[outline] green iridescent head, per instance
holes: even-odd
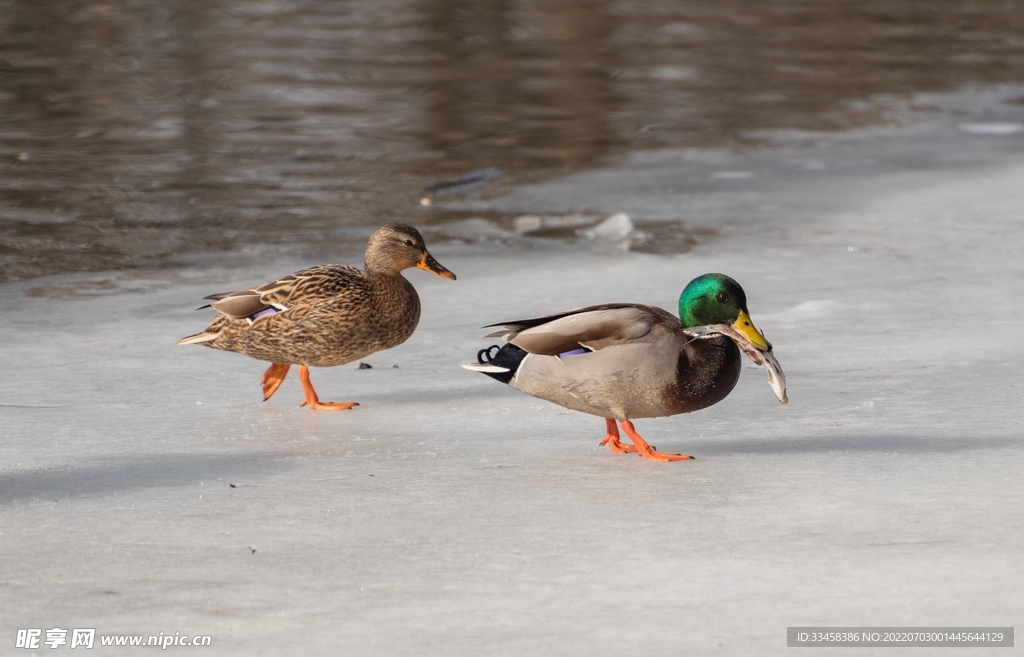
[[[685,328],[715,324],[732,324],[739,316],[740,312],[747,310],[745,293],[739,284],[733,279],[722,274],[710,273],[696,278],[688,284],[681,294],[679,300],[679,316]]]
[[[680,295],[679,304],[680,319],[684,327],[688,328],[718,324],[730,325],[759,348],[770,351],[770,346],[750,320],[745,293],[741,286],[733,279],[725,275],[717,273],[709,273],[696,278],[689,283]]]

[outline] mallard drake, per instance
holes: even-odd
[[[420,234],[413,226],[393,222],[378,229],[370,238],[366,249],[364,269],[332,264],[312,267],[257,287],[205,297],[219,313],[204,331],[181,339],[176,344],[195,344],[240,353],[272,363],[261,378],[264,400],[269,399],[283,382],[292,364],[297,364],[306,399],[299,405],[322,410],[346,410],[356,406],[356,402],[321,402],[309,380],[308,366],[331,367],[345,364],[403,343],[411,336],[418,323],[421,307],[417,292],[401,273],[405,268],[416,267],[454,281],[457,277],[431,257]]]
[[[780,402],[786,403],[785,378],[769,343],[751,321],[743,288],[729,276],[712,273],[691,280],[679,297],[679,318],[660,308],[636,304],[608,304],[586,307],[532,319],[499,322],[484,328],[504,327],[485,337],[501,337],[508,343],[479,351],[476,363],[463,366],[483,373],[524,392],[574,410],[603,417],[606,421],[606,435],[601,444],[618,453],[635,452],[648,459],[662,461],[690,459],[690,455],[659,453],[636,432],[632,419],[669,416],[704,409],[724,399],[736,385],[741,371],[741,349],[756,363],[767,365],[770,382]],[[621,442],[617,421],[633,443]]]

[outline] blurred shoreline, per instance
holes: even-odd
[[[171,267],[195,254],[276,252],[329,261],[340,248],[360,249],[363,229],[398,219],[431,228],[482,216],[505,228],[516,218],[497,202],[520,187],[614,165],[636,153],[675,148],[744,153],[774,147],[765,132],[787,130],[834,132],[898,125],[950,109],[918,99],[926,93],[963,93],[1024,81],[1024,7],[1004,2],[772,2],[587,2],[513,6],[434,1],[379,3],[113,2],[1,0],[0,10],[0,282],[68,271]],[[494,166],[503,174],[480,189],[423,208],[419,203],[426,187]],[[720,229],[715,224],[684,221],[657,230],[677,251]],[[595,222],[616,208],[576,208]],[[1002,99],[1020,105],[1024,93]]]

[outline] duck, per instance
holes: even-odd
[[[347,410],[359,405],[355,402],[321,402],[309,378],[309,367],[335,367],[402,344],[412,335],[420,319],[421,303],[414,287],[402,274],[403,270],[415,267],[454,281],[457,276],[439,263],[428,251],[419,230],[405,223],[390,223],[377,229],[368,240],[363,269],[335,264],[313,266],[260,286],[205,297],[210,303],[198,309],[211,307],[218,312],[204,331],[180,339],[176,345],[194,344],[239,353],[271,363],[261,379],[264,402],[282,385],[292,364],[297,366],[305,397],[301,405],[316,410]]]
[[[670,416],[700,410],[720,402],[730,394],[739,379],[743,354],[768,370],[770,384],[781,404],[787,403],[785,376],[773,352],[773,347],[751,321],[745,291],[732,277],[718,273],[707,273],[690,281],[679,296],[679,318],[659,307],[629,303],[613,303],[584,307],[530,319],[497,322],[483,328],[502,327],[485,337],[501,337],[506,343],[479,350],[476,363],[462,365],[528,394],[572,410],[605,418],[607,434],[600,444],[617,453],[634,453],[653,461],[663,462],[694,459],[690,455],[660,452],[644,440],[633,424],[634,419]],[[630,442],[624,442],[618,429],[619,423]]]

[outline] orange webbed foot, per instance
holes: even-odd
[[[622,428],[633,443],[634,450],[645,458],[653,461],[664,462],[683,460],[693,460],[694,457],[682,454],[675,454],[658,452],[654,447],[649,445],[636,431],[631,421],[627,420],[622,420]]]
[[[606,424],[607,430],[606,437],[601,441],[600,446],[608,445],[611,451],[618,453],[628,453],[637,451],[636,446],[621,442],[617,424],[615,420],[610,418],[606,418]]]
[[[324,402],[305,400],[300,403],[300,407],[308,406],[314,410],[348,410],[360,404],[353,402]]]
[[[268,400],[277,390],[283,382],[290,368],[290,364],[283,364],[273,363],[265,372],[261,380],[264,401]]]
[[[309,376],[308,367],[300,364],[299,369],[299,375],[305,394],[305,399],[300,405],[300,407],[307,406],[314,410],[348,410],[359,405],[355,402],[320,402],[318,397],[310,381]]]

